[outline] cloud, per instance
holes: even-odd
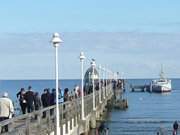
[[[149,33],[127,32],[72,32],[70,33],[61,33],[60,35],[64,42],[59,48],[59,54],[60,70],[61,78],[79,78],[80,73],[79,66],[79,61],[78,57],[80,51],[84,51],[87,58],[89,59],[94,58],[97,60],[97,64],[108,65],[108,67],[115,71],[123,72],[128,77],[156,77],[157,73],[159,70],[161,64],[164,64],[167,68],[167,72],[170,76],[175,77],[180,75],[178,68],[180,68],[180,64],[178,63],[180,55],[179,53],[180,51],[180,33]],[[41,78],[52,78],[53,74],[54,66],[54,50],[50,42],[52,34],[50,33],[26,33],[22,34],[10,33],[6,33],[4,34],[0,34],[0,55],[1,65],[0,70],[1,78]],[[88,67],[89,65],[89,61],[87,61],[85,66]],[[12,72],[3,72],[7,70]]]

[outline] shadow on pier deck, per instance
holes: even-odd
[[[109,85],[107,89],[103,88],[102,93],[101,91],[101,96],[99,96],[100,92],[96,90],[95,96],[96,106],[96,110],[93,110],[93,96],[92,94],[85,96],[84,100],[85,114],[85,120],[81,120],[81,98],[75,99],[74,100],[59,104],[60,112],[60,129],[61,135],[73,135],[88,134],[90,128],[96,128],[96,121],[100,121],[103,120],[103,115],[106,111],[106,106],[108,102],[108,101],[112,99],[113,95],[112,85]],[[50,106],[52,107],[45,108],[35,112],[15,117],[11,119],[0,122],[0,125],[1,129],[4,125],[8,125],[9,131],[6,133],[2,133],[2,135],[55,135],[55,126],[56,128],[55,122],[56,118],[55,111],[55,106]]]

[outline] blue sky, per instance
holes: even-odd
[[[141,0],[93,0],[89,1],[81,0],[71,0],[37,1],[33,0],[29,1],[17,0],[12,1],[8,0],[6,1],[2,1],[0,5],[0,15],[1,19],[0,26],[0,58],[1,64],[0,69],[1,79],[50,79],[54,77],[54,49],[50,43],[51,37],[53,32],[59,32],[64,42],[60,48],[59,52],[60,52],[59,60],[60,64],[60,78],[80,78],[80,68],[78,56],[80,51],[83,50],[89,59],[94,58],[97,60],[97,64],[108,65],[108,67],[114,71],[119,71],[125,78],[142,78],[157,77],[161,63],[163,64],[168,77],[180,77],[180,65],[178,61],[180,49],[180,19],[179,15],[180,11],[180,1],[176,0],[153,0],[149,1]],[[86,61],[85,65],[86,69],[89,65],[89,61]]]
[[[119,31],[146,31],[150,32],[154,31],[163,32],[178,32],[179,30],[180,21],[179,14],[180,10],[179,5],[180,5],[180,1],[176,0],[152,0],[150,1],[140,0],[92,0],[88,1],[84,0],[68,0],[64,1],[60,0],[46,1],[39,0],[39,1],[32,0],[28,1],[19,0],[9,1],[11,0],[1,1],[0,9],[1,23],[1,32],[16,32],[14,33],[22,32],[49,32],[60,31],[64,32],[85,31]]]

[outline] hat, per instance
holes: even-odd
[[[3,97],[8,97],[8,93],[6,92],[4,92],[3,95]]]

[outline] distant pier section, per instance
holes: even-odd
[[[146,85],[133,85],[131,84],[130,86],[131,92],[150,92],[150,85],[144,84]]]

